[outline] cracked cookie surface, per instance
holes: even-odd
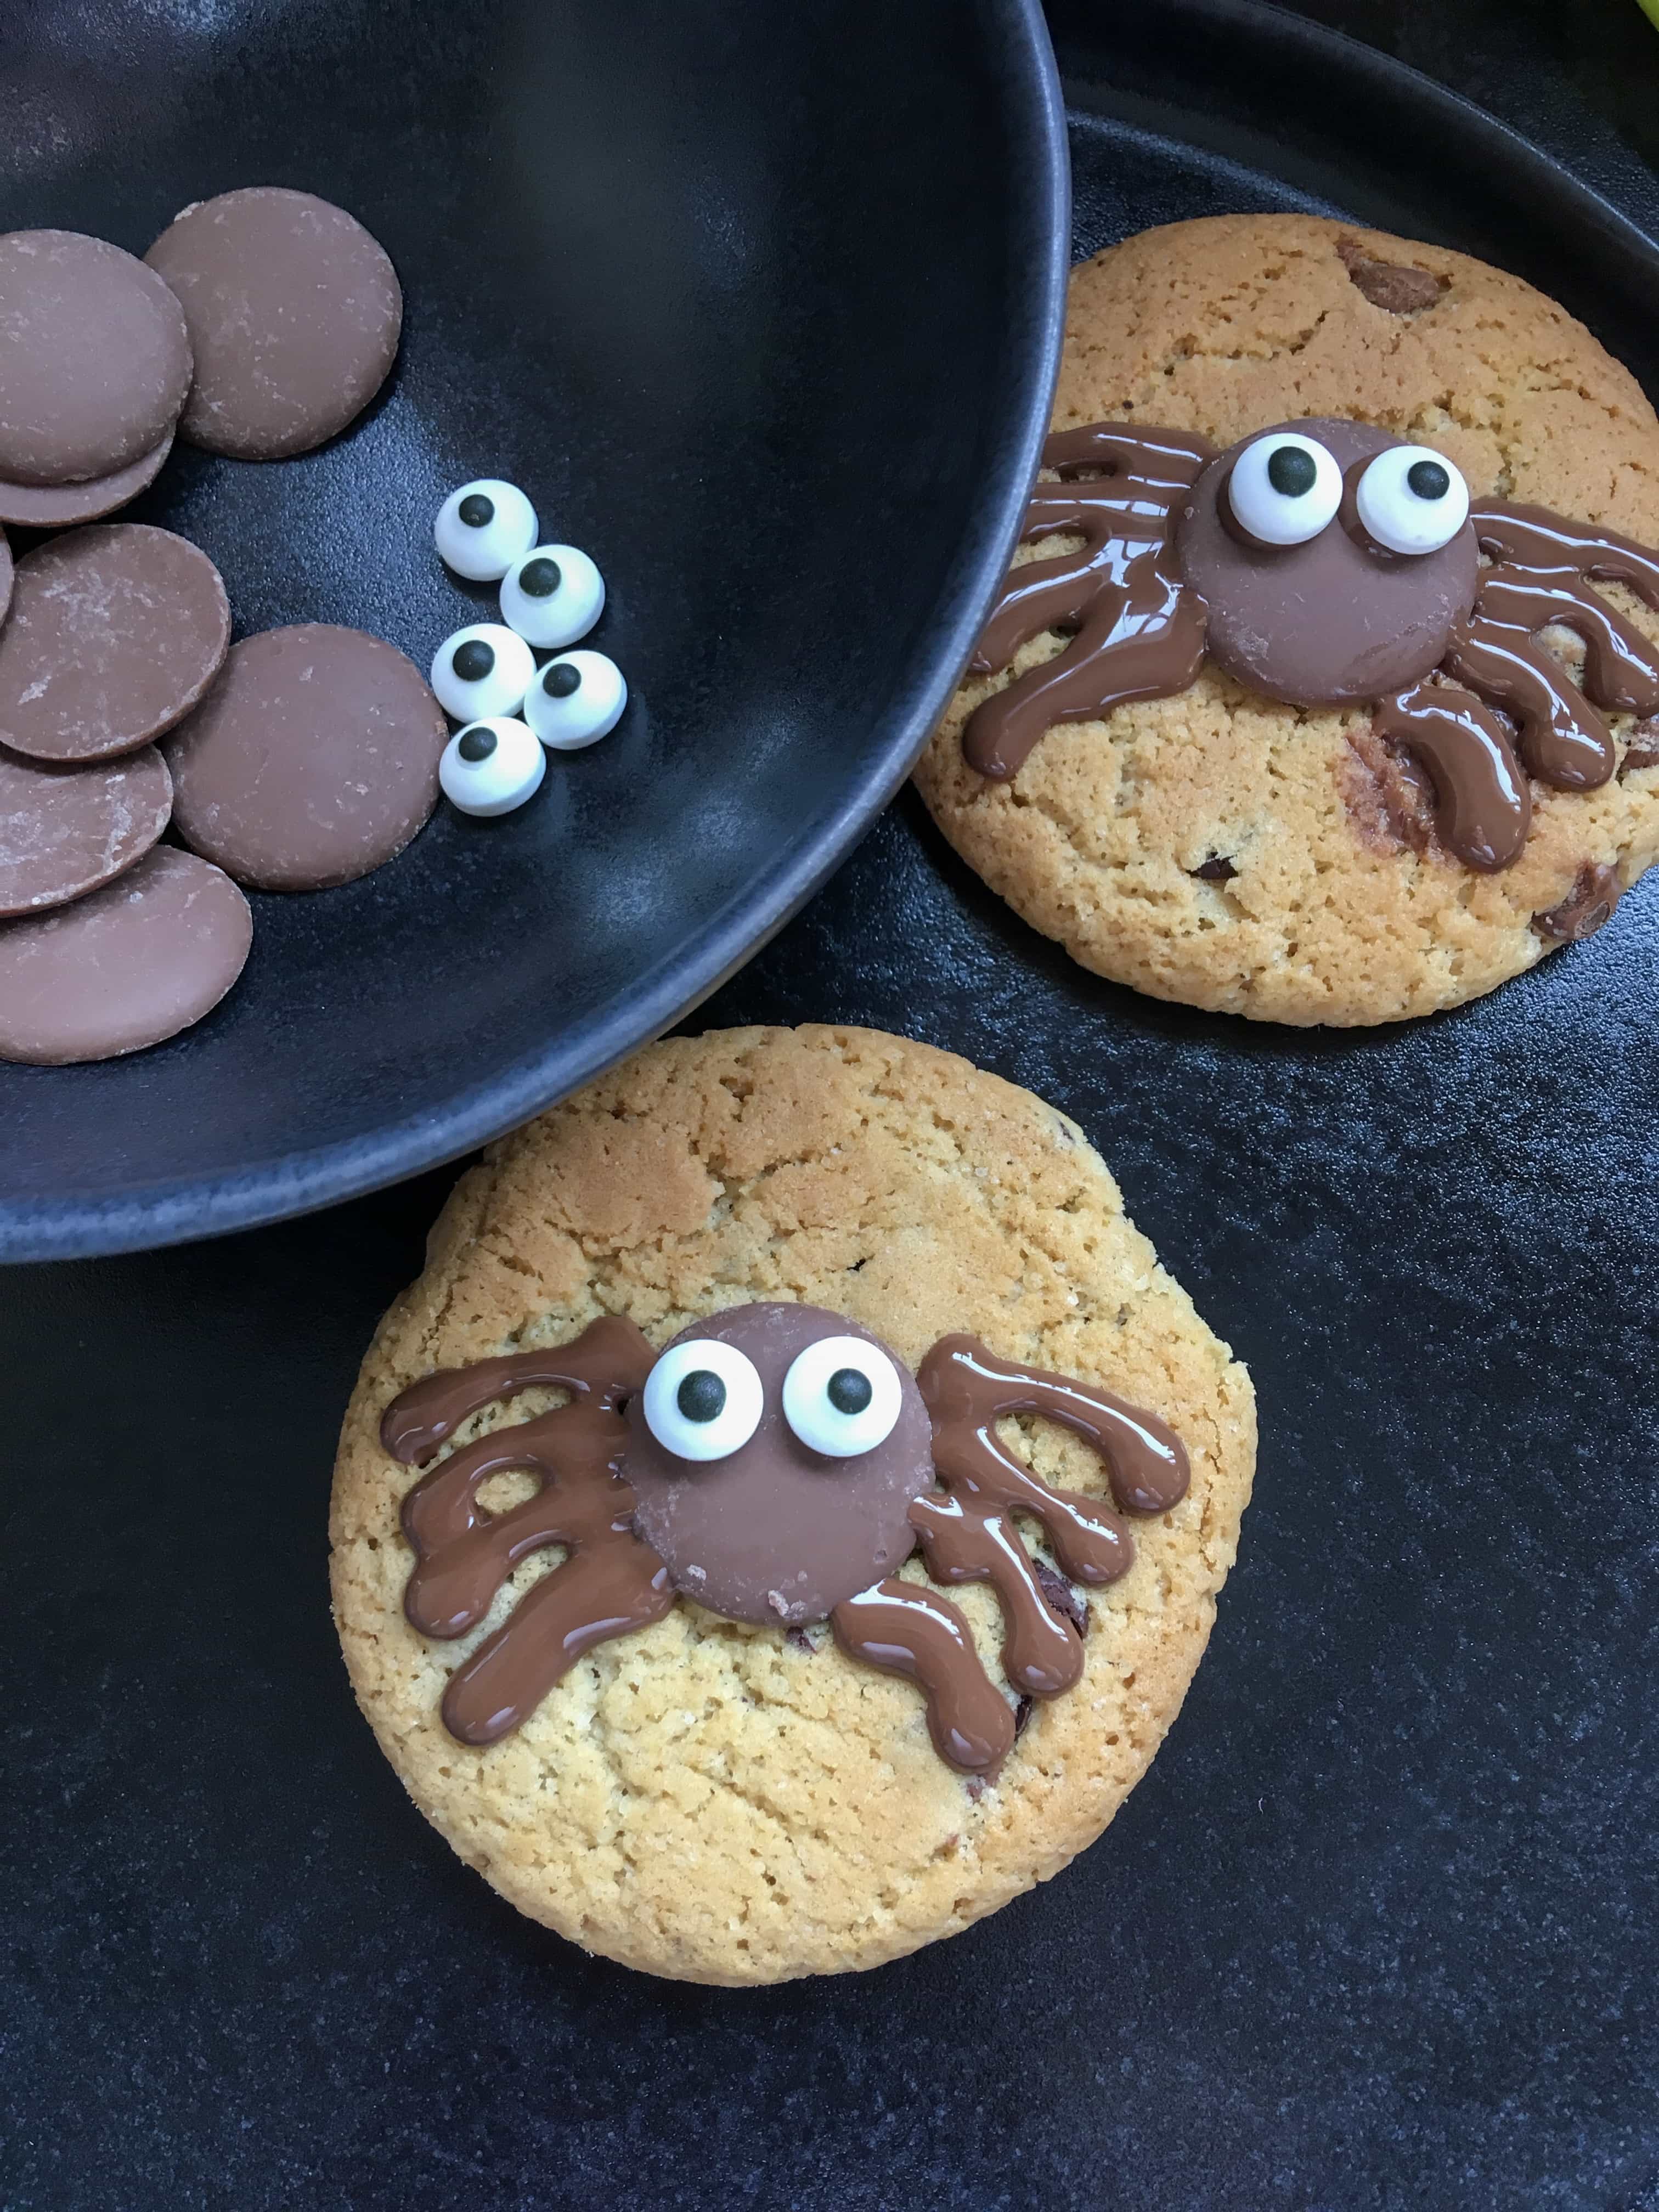
[[[872,1031],[815,1027],[729,1031],[659,1044],[495,1146],[461,1179],[430,1237],[427,1270],[388,1313],[366,1358],[339,1444],[331,1522],[335,1614],[356,1697],[414,1801],[461,1856],[516,1906],[589,1949],[657,1974],[730,1984],[872,1966],[959,1930],[1061,1868],[1103,1829],[1158,1750],[1204,1650],[1254,1473],[1255,1413],[1250,1382],[1127,1218],[1113,1179],[1074,1124],[1033,1096],[936,1049]],[[389,1400],[431,1369],[568,1338],[603,1312],[629,1315],[659,1347],[696,1317],[753,1298],[823,1304],[873,1331],[914,1365],[941,1335],[969,1328],[997,1352],[1098,1382],[1159,1413],[1180,1431],[1192,1461],[1191,1489],[1168,1515],[1135,1522],[1137,1559],[1122,1581],[1089,1593],[1085,1674],[1074,1691],[1035,1707],[996,1783],[971,1782],[938,1759],[915,1687],[845,1658],[823,1626],[793,1632],[731,1623],[682,1599],[662,1620],[586,1656],[516,1733],[477,1752],[446,1735],[437,1709],[448,1674],[562,1554],[555,1548],[523,1561],[474,1633],[446,1644],[417,1636],[402,1611],[410,1560],[398,1511],[417,1474],[385,1453],[377,1425]],[[1075,1490],[1104,1491],[1100,1461],[1054,1425],[1016,1421],[1002,1433],[1040,1474]],[[1000,1616],[989,1590],[952,1590],[999,1683]],[[525,1419],[557,1399],[537,1391],[468,1420],[456,1441]],[[501,1475],[484,1489],[485,1505],[514,1503],[528,1480]]]
[[[1620,773],[1588,794],[1534,787],[1532,831],[1514,867],[1481,876],[1446,854],[1387,758],[1370,742],[1370,708],[1301,709],[1256,696],[1207,665],[1187,692],[1049,730],[1012,783],[988,783],[962,761],[961,729],[980,700],[1066,646],[1052,632],[1026,645],[1004,675],[965,680],[915,773],[924,799],[949,842],[1016,911],[1092,970],[1159,997],[1290,1024],[1370,1024],[1424,1014],[1487,992],[1565,941],[1549,925],[1587,869],[1616,896],[1659,858],[1659,751],[1631,715],[1612,715]],[[1659,420],[1635,381],[1565,311],[1519,280],[1451,251],[1308,216],[1200,219],[1134,236],[1073,270],[1054,428],[1112,420],[1200,433],[1219,448],[1280,420],[1338,415],[1374,423],[1446,453],[1475,494],[1540,504],[1659,544]],[[1651,637],[1659,618],[1622,587],[1601,586],[1602,596]],[[1049,540],[1019,550],[1020,562],[1054,552]],[[1560,637],[1569,668],[1579,648]]]

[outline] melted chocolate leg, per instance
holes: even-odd
[[[1489,708],[1467,691],[1421,684],[1379,703],[1374,722],[1379,736],[1407,747],[1424,763],[1435,786],[1439,832],[1449,850],[1474,869],[1492,873],[1512,865],[1524,847],[1531,816],[1531,795],[1504,727]]]
[[[1045,1599],[1022,1540],[1007,1516],[969,1513],[956,1498],[918,1499],[909,1516],[919,1534],[929,1574],[942,1584],[988,1580],[995,1589],[1004,1616],[1003,1671],[1011,1685],[1027,1696],[1052,1698],[1073,1686],[1082,1672],[1082,1639],[1070,1623],[1056,1617]]]
[[[1596,788],[1611,776],[1616,756],[1608,729],[1551,654],[1522,629],[1499,625],[1478,613],[1455,629],[1441,667],[1456,682],[1511,716],[1519,726],[1518,748],[1529,770],[1554,787],[1572,790]]]
[[[519,1727],[587,1650],[661,1618],[675,1602],[667,1568],[627,1529],[613,1532],[614,1540],[586,1544],[531,1588],[508,1618],[452,1675],[442,1700],[441,1715],[449,1735],[468,1746],[486,1746]]]
[[[1015,1714],[986,1674],[963,1615],[948,1600],[902,1580],[890,1579],[836,1606],[830,1616],[833,1636],[848,1656],[916,1682],[926,1696],[929,1733],[940,1758],[962,1771],[994,1777],[1014,1744]]]

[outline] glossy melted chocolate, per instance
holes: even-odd
[[[527,1591],[508,1618],[452,1675],[441,1703],[445,1727],[462,1743],[487,1746],[519,1726],[586,1650],[662,1616],[674,1601],[666,1567],[632,1530],[633,1496],[618,1473],[629,1437],[620,1404],[641,1388],[655,1354],[633,1322],[606,1316],[567,1346],[500,1358],[425,1377],[392,1403],[381,1423],[386,1449],[405,1464],[425,1461],[471,1413],[533,1387],[562,1387],[573,1396],[558,1409],[459,1447],[410,1491],[401,1509],[404,1531],[417,1558],[405,1591],[405,1613],[418,1632],[441,1640],[463,1636],[480,1622],[512,1568],[528,1554],[559,1544],[569,1555]],[[477,1504],[477,1491],[492,1474],[524,1470],[540,1478],[538,1492],[517,1506],[495,1514]]]
[[[568,1346],[505,1356],[428,1376],[395,1399],[381,1422],[385,1448],[405,1465],[428,1460],[471,1414],[532,1387],[568,1389],[570,1403],[454,1449],[405,1496],[402,1526],[417,1559],[405,1590],[405,1613],[420,1634],[447,1640],[476,1628],[515,1564],[538,1549],[562,1544],[570,1555],[526,1593],[506,1621],[452,1675],[441,1705],[445,1727],[462,1743],[487,1746],[520,1725],[586,1650],[662,1616],[676,1598],[669,1568],[635,1529],[635,1493],[623,1477],[631,1433],[620,1408],[641,1389],[655,1354],[633,1322],[606,1316]],[[1158,1515],[1185,1495],[1190,1471],[1181,1440],[1157,1418],[1068,1377],[996,1359],[975,1337],[957,1334],[935,1345],[915,1377],[931,1423],[937,1492],[923,1485],[908,1511],[931,1575],[942,1584],[990,1581],[1003,1609],[1003,1671],[1021,1702],[1060,1695],[1080,1676],[1086,1616],[1068,1583],[1028,1554],[1013,1516],[1035,1517],[1071,1581],[1097,1587],[1121,1577],[1134,1557],[1123,1514]],[[854,1659],[915,1681],[925,1694],[931,1736],[942,1759],[968,1775],[994,1776],[1013,1744],[1019,1717],[980,1661],[966,1618],[945,1595],[891,1577],[837,1602],[829,1615],[837,1644]],[[1094,1497],[1054,1490],[1012,1458],[995,1434],[999,1420],[1024,1413],[1054,1420],[1084,1438],[1103,1460],[1117,1511]],[[478,1490],[491,1475],[514,1469],[538,1475],[538,1491],[516,1507],[495,1514],[478,1504]],[[848,1485],[840,1490],[856,1515],[868,1514],[870,1500]],[[823,1315],[801,1309],[808,1329],[823,1334]],[[834,1472],[817,1475],[826,1498],[837,1495]]]
[[[1072,641],[1060,655],[1030,670],[975,708],[963,733],[968,764],[992,780],[1011,780],[1048,728],[1062,722],[1097,718],[1122,701],[1178,694],[1194,680],[1205,652],[1205,611],[1182,579],[1170,528],[1170,514],[1215,451],[1205,440],[1187,434],[1109,424],[1055,433],[1045,443],[1042,464],[1063,481],[1036,486],[1021,535],[1026,544],[1053,535],[1081,535],[1081,550],[1013,568],[970,665],[973,672],[991,673],[1006,667],[1022,646],[1047,630],[1072,630]]]
[[[1510,866],[1525,845],[1532,811],[1528,775],[1559,790],[1594,790],[1613,775],[1617,754],[1605,713],[1659,714],[1659,650],[1585,583],[1620,582],[1659,611],[1659,553],[1616,532],[1527,505],[1488,501],[1473,506],[1469,520],[1485,560],[1472,612],[1453,625],[1436,672],[1377,699],[1376,735],[1419,759],[1434,786],[1438,831],[1449,850],[1475,870]],[[968,764],[995,781],[1013,777],[1048,726],[1100,717],[1124,701],[1184,690],[1202,664],[1207,625],[1226,625],[1225,576],[1204,574],[1211,605],[1180,564],[1173,521],[1214,452],[1189,434],[1109,424],[1055,434],[1044,447],[1044,465],[1066,480],[1098,471],[1098,481],[1036,486],[1023,535],[1026,542],[1063,532],[1084,536],[1082,552],[1012,568],[971,665],[976,673],[1005,669],[1022,646],[1046,629],[1076,631],[1066,650],[981,703],[966,724],[962,742]],[[1556,625],[1575,631],[1586,649],[1583,677],[1576,684],[1537,636]],[[1280,558],[1287,622],[1314,604],[1297,580],[1320,541]],[[1282,694],[1310,706],[1326,702],[1292,688]],[[1245,627],[1271,642],[1258,611]]]
[[[1058,1375],[999,1361],[972,1335],[945,1337],[924,1359],[916,1379],[933,1419],[934,1464],[944,1495],[919,1498],[910,1510],[931,1577],[945,1585],[988,1580],[996,1591],[1004,1618],[1003,1672],[1022,1697],[1050,1698],[1073,1686],[1083,1668],[1082,1640],[1068,1607],[1047,1594],[1012,1519],[1018,1510],[1039,1521],[1066,1576],[1093,1586],[1117,1580],[1133,1561],[1133,1542],[1122,1518],[1094,1497],[1055,1491],[1010,1457],[995,1433],[1000,1419],[1024,1413],[1054,1420],[1085,1439],[1106,1464],[1113,1498],[1124,1513],[1157,1515],[1184,1496],[1190,1474],[1183,1445],[1165,1424],[1103,1392]],[[949,1763],[970,1772],[994,1773],[1014,1741],[1015,1715],[984,1674],[964,1618],[947,1600],[891,1580],[836,1607],[830,1619],[837,1643],[853,1656],[916,1680],[926,1693],[934,1746]]]

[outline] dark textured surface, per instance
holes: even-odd
[[[964,1937],[864,1978],[744,1996],[674,1989],[592,1962],[518,1919],[424,1827],[353,1711],[326,1616],[323,1516],[335,1426],[374,1319],[411,1273],[446,1176],[313,1219],[191,1251],[0,1276],[9,1374],[0,1650],[10,1720],[0,1877],[11,1987],[0,1995],[0,2203],[57,2207],[696,2208],[696,2212],[1236,2212],[1659,2207],[1659,2033],[1650,1996],[1659,1876],[1659,1556],[1652,1505],[1659,884],[1633,894],[1600,935],[1469,1010],[1375,1035],[1294,1036],[1159,1006],[1083,976],[968,878],[906,800],[811,908],[706,1010],[708,1020],[866,1019],[948,1044],[1054,1098],[1103,1146],[1137,1219],[1256,1375],[1264,1433],[1261,1478],[1212,1651],[1169,1744],[1104,1840],[1065,1875]],[[1263,179],[1135,137],[1107,118],[1078,132],[1081,245],[1164,216],[1282,200]],[[1522,9],[1511,101],[1610,163],[1622,149],[1521,34],[1544,11]],[[1491,9],[1389,11],[1454,79],[1462,12],[1474,61]],[[1461,235],[1431,173],[1412,183],[1424,226]],[[1580,2],[1573,18],[1620,39],[1625,10]],[[1659,90],[1659,35],[1628,52]],[[1563,281],[1583,282],[1581,241],[1562,235]]]
[[[440,641],[494,598],[449,578],[431,547],[432,518],[454,484],[483,474],[520,482],[550,538],[590,551],[610,586],[595,643],[623,668],[631,703],[606,743],[555,764],[534,804],[494,823],[440,812],[404,856],[365,879],[315,895],[256,899],[255,947],[241,984],[199,1029],[144,1058],[62,1073],[1,1066],[0,1255],[34,1259],[143,1246],[276,1218],[431,1166],[522,1119],[682,1014],[819,884],[902,780],[966,655],[1012,540],[1046,419],[1063,280],[1064,131],[1033,0],[842,0],[793,9],[693,0],[22,0],[0,12],[0,226],[86,228],[141,253],[185,204],[247,183],[299,185],[349,210],[390,252],[406,293],[401,356],[380,399],[344,436],[315,453],[261,466],[180,449],[131,513],[199,543],[223,571],[238,632],[322,618],[386,637],[425,669]]]

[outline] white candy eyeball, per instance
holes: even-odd
[[[1255,440],[1242,452],[1230,473],[1225,494],[1235,519],[1249,536],[1273,547],[1306,544],[1319,535],[1336,515],[1342,499],[1343,478],[1334,456],[1316,441],[1297,433],[1279,431]]]
[[[544,744],[556,750],[575,750],[593,743],[613,729],[626,706],[627,687],[620,671],[606,656],[592,650],[579,650],[562,656],[540,671],[524,701],[524,715]]]
[[[662,1353],[650,1371],[642,1391],[642,1413],[652,1436],[670,1453],[687,1461],[707,1462],[730,1456],[749,1442],[759,1424],[764,1407],[764,1390],[754,1364],[742,1351],[726,1343],[712,1339],[687,1340]]]
[[[463,722],[516,714],[535,676],[535,662],[528,645],[513,631],[499,624],[484,623],[464,628],[446,639],[434,655],[430,672],[431,688],[447,713]]]
[[[537,540],[538,520],[529,500],[516,486],[501,480],[481,479],[466,483],[451,494],[439,511],[433,528],[436,550],[449,568],[471,580],[491,581],[500,579]]]
[[[574,547],[553,544],[535,546],[503,574],[500,595],[502,619],[535,647],[556,650],[571,644],[591,630],[603,610],[606,592],[600,573],[590,557]]]
[[[546,753],[526,723],[507,717],[472,722],[452,738],[440,760],[440,787],[453,804],[465,813],[483,817],[502,816],[525,803],[539,787],[545,772]]]
[[[1435,552],[1448,544],[1467,521],[1470,501],[1467,484],[1459,470],[1442,455],[1425,447],[1408,445],[1383,451],[1366,466],[1357,484],[1354,507],[1363,528],[1378,544],[1401,556],[1415,556]]]
[[[871,1451],[888,1439],[897,1421],[902,1403],[902,1386],[894,1364],[880,1349],[861,1338],[845,1335],[823,1338],[809,1346],[792,1363],[782,1385],[781,1403],[785,1419],[798,1439],[811,1451],[838,1458],[851,1458]]]

